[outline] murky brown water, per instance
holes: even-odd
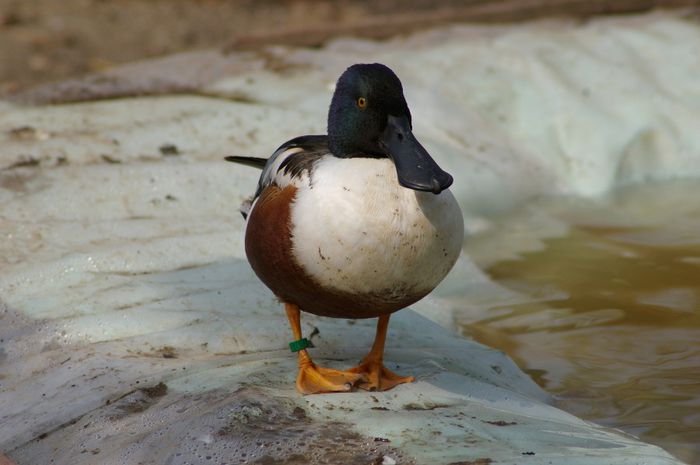
[[[479,314],[466,323],[463,330],[485,344],[505,351],[546,390],[557,396],[560,407],[582,417],[632,433],[645,441],[658,444],[688,463],[700,463],[700,182],[675,182],[624,189],[604,199],[590,201],[551,199],[529,206],[527,210],[497,221],[490,230],[470,239],[467,250],[495,282],[517,293],[506,303],[484,304]]]

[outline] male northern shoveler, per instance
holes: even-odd
[[[403,94],[401,82],[391,69],[381,64],[356,64],[347,69],[338,80],[328,114],[328,135],[312,135],[297,137],[280,146],[269,159],[233,156],[225,159],[263,168],[254,198],[242,211],[247,218],[245,242],[246,254],[255,273],[283,301],[296,341],[290,344],[293,351],[298,351],[299,369],[296,388],[303,393],[348,391],[354,386],[370,390],[385,390],[414,379],[397,375],[383,366],[383,351],[390,314],[416,302],[432,291],[451,269],[460,253],[463,236],[463,221],[460,209],[449,189],[454,179],[441,169],[412,134],[411,115]],[[301,337],[300,310],[324,316],[339,318],[379,318],[375,340],[372,349],[359,365],[345,372],[316,366],[306,351],[309,342]]]

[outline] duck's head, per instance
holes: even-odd
[[[329,147],[333,155],[341,158],[358,157],[389,157],[396,167],[399,183],[404,187],[420,191],[428,191],[437,194],[450,186],[454,180],[451,175],[442,170],[412,134],[411,115],[404,96],[401,82],[393,71],[385,65],[376,64],[357,64],[350,67],[341,75],[337,83],[329,111],[328,124]]]

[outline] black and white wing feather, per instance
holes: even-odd
[[[308,135],[295,138],[281,145],[268,159],[240,156],[226,156],[225,160],[262,169],[255,194],[241,205],[241,213],[246,219],[254,201],[263,191],[267,187],[274,183],[281,187],[304,180],[309,180],[316,162],[323,157],[330,155],[327,136],[323,135]]]

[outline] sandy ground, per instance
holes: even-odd
[[[399,0],[378,2],[362,1],[346,2],[247,0],[63,0],[59,2],[42,0],[0,0],[0,91],[10,91],[22,89],[38,84],[107,69],[115,64],[187,50],[221,47],[238,37],[248,34],[264,34],[302,24],[308,27],[329,22],[340,25],[373,15],[387,13],[399,8]],[[422,0],[412,0],[411,9],[418,11],[432,7],[433,2]]]
[[[0,95],[26,89],[36,85],[105,70],[118,64],[182,51],[211,48],[230,49],[270,42],[309,45],[319,45],[330,36],[347,34],[383,38],[445,23],[466,21],[479,22],[516,21],[546,16],[571,16],[583,18],[598,14],[641,12],[658,7],[700,7],[699,0],[615,0],[588,2],[577,0],[383,0],[379,2],[368,0],[227,0],[0,0]]]

